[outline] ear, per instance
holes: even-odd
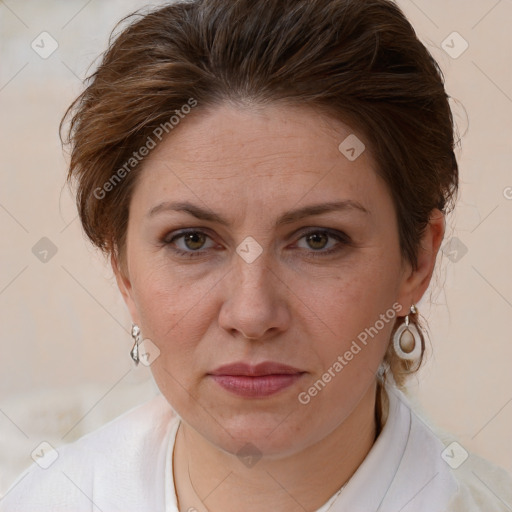
[[[439,209],[433,209],[418,248],[417,268],[413,269],[409,263],[399,292],[399,302],[402,306],[404,313],[408,312],[411,305],[418,303],[426,291],[430,283],[434,269],[437,255],[443,239],[445,231],[445,216]]]
[[[140,324],[138,312],[133,296],[133,288],[127,270],[119,262],[116,255],[112,254],[110,258],[112,267],[118,287],[130,313],[133,323]]]

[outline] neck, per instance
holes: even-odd
[[[180,511],[215,512],[258,512],[262,510],[278,510],[284,512],[300,512],[317,510],[348,481],[369,452],[378,434],[375,415],[376,397],[376,386],[371,386],[359,404],[345,421],[319,442],[298,453],[284,458],[268,460],[263,458],[251,467],[244,467],[236,455],[227,453],[215,447],[194,430],[182,421],[177,434],[174,453],[174,478]]]

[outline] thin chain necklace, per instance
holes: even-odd
[[[191,478],[190,471],[189,461],[187,458],[187,472],[190,484],[192,488],[197,499],[208,512],[210,512],[208,508],[203,501],[196,490]],[[328,508],[324,512],[328,512],[336,502],[341,493],[347,485],[350,480],[350,477],[343,485],[335,494],[331,499],[332,501]],[[376,434],[374,442],[377,438],[382,430],[383,426],[382,424],[382,420],[379,415],[376,422]],[[178,432],[179,432],[181,425],[181,421],[178,427]],[[173,451],[173,466],[174,464],[174,449]],[[177,497],[177,491],[176,494]]]
[[[190,484],[193,490],[196,497],[202,505],[207,511],[208,512],[210,512],[208,508],[203,501],[199,496],[197,491],[194,486],[190,475],[190,471],[189,462],[187,458],[187,470]]]
[[[348,483],[348,480],[336,493],[331,499],[332,501],[328,508],[324,511],[328,512],[336,502],[339,496]],[[197,491],[194,486],[190,475],[189,465],[187,462],[187,466],[189,481],[195,494],[197,498],[208,512],[210,512],[208,508],[204,503],[199,497]]]
[[[202,506],[206,509],[207,512],[210,512],[208,508],[200,497],[192,481],[190,473],[190,463],[187,457],[187,469],[188,479],[198,503],[200,502]],[[176,484],[174,484],[176,499],[178,506],[178,511],[181,512],[181,506],[179,505],[178,494]],[[177,441],[178,435],[180,432],[182,425],[181,420],[177,430],[175,444]],[[174,459],[174,451],[173,449],[172,460],[173,468],[175,468]],[[183,442],[185,442],[182,434]],[[175,481],[175,475],[173,479]]]
[[[197,499],[202,505],[205,508],[207,512],[210,512],[208,508],[200,497],[192,481],[190,473],[190,466],[187,458],[187,472],[190,484]],[[328,512],[336,502],[339,496],[348,483],[348,480],[336,493],[333,497],[331,497],[332,502],[331,503],[325,512]],[[181,423],[179,428],[181,427]],[[177,497],[177,491],[176,494]]]
[[[346,486],[348,482],[348,480],[336,493],[331,499],[332,499],[332,501],[328,508],[327,508],[325,512],[328,512],[336,502],[339,496],[343,490]]]

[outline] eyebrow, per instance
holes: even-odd
[[[307,217],[337,211],[345,211],[350,210],[363,213],[369,215],[370,212],[359,202],[351,200],[344,200],[342,201],[330,202],[312,205],[307,206],[286,212],[276,220],[275,227],[293,223]],[[182,202],[163,202],[152,208],[147,212],[147,217],[152,217],[160,213],[172,211],[185,212],[199,219],[214,222],[225,226],[229,226],[229,221],[217,213],[202,208],[187,201]]]

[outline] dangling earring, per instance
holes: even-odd
[[[414,360],[420,357],[422,349],[421,337],[415,324],[410,322],[408,314],[405,318],[405,322],[396,330],[393,336],[393,344],[395,352],[401,359],[408,360]],[[411,305],[410,314],[416,314],[418,311],[415,305]]]
[[[138,346],[140,342],[140,329],[138,325],[134,324],[132,324],[132,328],[131,335],[134,340],[134,345],[132,349],[131,350],[130,354],[136,366],[138,365],[139,361],[139,355]]]

